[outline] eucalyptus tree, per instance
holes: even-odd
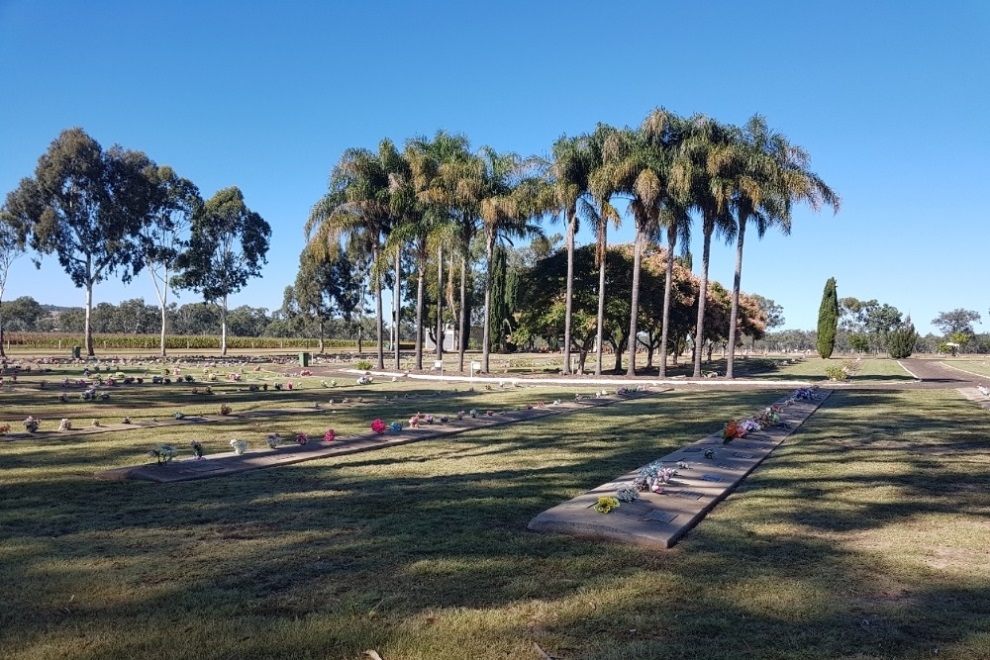
[[[380,141],[377,154],[362,148],[352,148],[345,151],[331,173],[328,192],[312,208],[304,228],[306,239],[332,256],[341,250],[343,238],[350,237],[365,248],[371,256],[370,273],[370,289],[374,292],[376,304],[377,370],[384,369],[382,280],[382,253],[385,242],[394,225],[391,203],[391,183],[387,167],[397,152],[393,143],[388,139]]]
[[[172,281],[176,287],[191,290],[202,295],[205,302],[218,304],[221,312],[221,355],[227,354],[227,318],[229,297],[239,292],[250,278],[259,276],[266,259],[271,231],[269,224],[257,213],[250,210],[245,203],[242,192],[236,187],[229,187],[219,191],[199,208],[193,218],[188,246],[176,259],[175,267],[181,273]]]
[[[595,232],[595,258],[599,273],[597,326],[596,335],[596,362],[595,375],[601,375],[604,334],[605,315],[607,241],[607,231],[609,223],[618,228],[622,218],[612,203],[612,197],[621,190],[621,170],[627,144],[619,130],[604,124],[599,124],[590,140],[593,156],[594,167],[589,178],[589,191],[593,201],[582,200]]]
[[[360,304],[360,284],[355,276],[356,270],[346,251],[339,252],[334,258],[330,258],[324,250],[316,248],[308,242],[300,254],[299,270],[291,290],[291,298],[284,307],[295,312],[313,317],[317,320],[319,332],[319,353],[325,353],[325,333],[326,323],[337,314],[349,318],[354,309]]]
[[[830,205],[836,213],[840,204],[839,196],[816,174],[809,170],[810,156],[801,148],[789,143],[783,135],[771,130],[762,116],[756,114],[747,123],[742,132],[737,135],[743,155],[739,162],[743,165],[737,170],[731,204],[736,216],[736,257],[729,328],[726,378],[733,378],[733,373],[744,242],[747,225],[752,221],[761,239],[769,227],[776,226],[786,235],[790,234],[792,216],[791,212],[794,202],[805,202],[816,212],[824,205]]]
[[[574,137],[563,136],[554,143],[552,151],[551,179],[557,204],[563,213],[566,228],[565,248],[567,252],[567,267],[565,300],[563,374],[571,374],[571,365],[573,304],[575,237],[579,227],[579,208],[593,207],[589,202],[590,193],[589,180],[595,165],[594,155],[591,148],[589,135]]]
[[[156,166],[143,153],[126,150],[116,145],[106,150],[80,128],[71,128],[62,132],[39,159],[33,178],[23,178],[18,187],[8,194],[5,206],[8,212],[30,237],[29,245],[41,255],[54,253],[75,286],[85,289],[85,345],[87,356],[94,356],[91,319],[94,286],[117,273],[125,284],[144,266],[138,237],[140,229],[152,211],[154,194],[149,176]]]
[[[702,353],[705,339],[704,326],[712,237],[718,231],[730,239],[736,230],[729,209],[735,169],[740,156],[735,128],[723,125],[703,115],[696,115],[688,121],[684,139],[675,158],[672,170],[672,184],[681,199],[689,200],[689,205],[699,211],[702,217],[703,248],[698,303],[698,310],[694,341],[694,378],[700,378]]]
[[[17,224],[14,216],[0,207],[0,357],[5,356],[4,347],[4,328],[2,303],[10,269],[13,262],[26,251],[25,242],[26,238],[22,230]]]
[[[144,263],[153,283],[159,304],[160,316],[160,356],[166,356],[166,327],[169,291],[171,287],[171,279],[178,256],[187,245],[193,218],[203,203],[198,188],[190,181],[177,175],[171,167],[163,166],[152,171],[152,181],[156,193],[154,210],[140,230]]]

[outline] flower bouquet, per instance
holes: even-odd
[[[393,421],[388,428],[389,432],[393,434],[397,434],[401,432],[402,428],[401,422]]]
[[[193,441],[190,443],[193,451],[195,455],[196,459],[203,459],[205,451],[202,445],[199,441]]]
[[[376,418],[371,424],[371,430],[375,433],[380,435],[384,433],[386,429],[386,425],[380,418]]]
[[[72,424],[71,419],[63,418],[60,423],[58,430],[61,431],[72,431]]]
[[[323,442],[331,442],[335,440],[335,433],[334,429],[330,428],[326,432],[323,437]]]
[[[726,424],[722,432],[723,444],[727,444],[733,440],[744,437],[746,433],[742,426],[737,421],[733,420]]]
[[[605,496],[600,496],[595,506],[595,510],[605,515],[615,508],[619,508],[620,504],[619,500],[615,497]]]
[[[35,433],[37,430],[40,422],[32,416],[27,417],[23,423],[25,430],[29,433]]]
[[[241,439],[232,439],[230,443],[236,454],[240,455],[246,453],[248,446],[247,442]]]
[[[420,424],[420,418],[419,413],[415,413],[409,420],[409,426],[412,428],[418,428]]]
[[[663,484],[668,483],[670,479],[678,473],[676,469],[665,467],[662,461],[655,461],[640,469],[634,484],[639,491],[651,491],[655,493],[663,493]]]
[[[171,461],[175,456],[178,453],[172,445],[165,444],[161,444],[148,452],[148,456],[155,458],[158,465],[164,465]]]
[[[281,439],[278,433],[269,434],[266,438],[266,443],[270,449],[274,449],[278,447],[281,443]]]
[[[295,436],[295,440],[298,445],[304,445],[308,443],[308,434],[300,432]]]

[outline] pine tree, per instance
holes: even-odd
[[[895,359],[900,359],[908,357],[912,354],[918,338],[918,334],[909,316],[902,324],[890,332],[888,336],[887,349],[890,356]]]
[[[838,301],[836,289],[836,282],[834,278],[829,278],[825,286],[819,312],[817,340],[817,348],[820,355],[823,359],[829,359],[833,353],[838,323],[839,313]]]

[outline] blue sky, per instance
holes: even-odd
[[[544,155],[557,137],[591,131],[598,122],[635,127],[657,105],[685,115],[700,112],[737,125],[756,113],[812,155],[812,168],[843,197],[839,214],[798,209],[791,236],[748,237],[742,288],[782,304],[788,328],[812,329],[826,278],[836,277],[840,296],[879,300],[910,314],[923,334],[938,313],[961,307],[981,313],[983,333],[990,329],[985,191],[990,180],[990,3],[983,1],[700,2],[637,1],[419,2],[174,2],[0,0],[0,195],[14,188],[62,129],[79,125],[102,144],[140,150],[195,182],[205,197],[233,184],[273,228],[269,264],[231,303],[276,309],[294,276],[309,208],[325,191],[330,170],[345,149],[445,131],[466,134],[473,146]],[[27,255],[14,263],[4,300],[28,294],[43,303],[82,306],[84,297],[50,256],[37,272]],[[127,287],[113,279],[95,288],[94,303],[139,298],[157,304],[149,277],[144,273]],[[734,252],[719,242],[713,253],[711,277],[730,285]],[[611,240],[632,240],[628,221]],[[183,292],[179,304],[198,300],[191,292]]]

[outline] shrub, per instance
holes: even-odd
[[[833,365],[826,367],[825,374],[830,380],[839,381],[845,381],[848,377],[847,372],[841,367],[837,365]]]
[[[356,364],[356,369],[360,370],[364,370],[364,371],[372,369],[372,362],[368,360],[359,360]]]

